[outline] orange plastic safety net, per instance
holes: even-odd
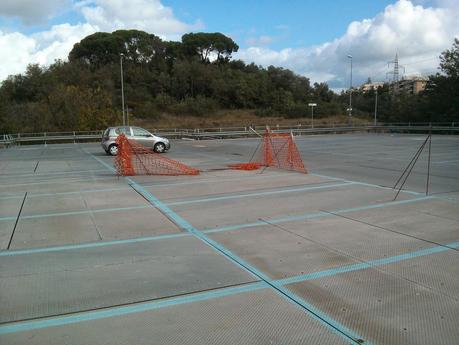
[[[146,147],[132,140],[127,139],[125,135],[122,134],[117,138],[116,143],[118,146],[118,153],[115,158],[114,165],[118,175],[123,176],[148,175],[170,175],[174,176],[179,175],[199,175],[199,170],[188,166],[179,162],[166,157],[158,153],[155,153],[152,148]]]
[[[235,164],[229,165],[230,168],[240,170],[256,170],[262,166],[269,167],[273,167],[305,173],[307,172],[298,149],[294,141],[292,134],[278,133],[273,133],[268,129],[267,129],[262,139],[262,141],[250,162],[248,163]]]

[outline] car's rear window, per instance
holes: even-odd
[[[122,134],[121,133],[125,134],[130,135],[130,132],[128,127],[119,127],[115,129],[115,133],[118,135]]]

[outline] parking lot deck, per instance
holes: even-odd
[[[19,146],[0,150],[0,344],[117,344],[121,345],[184,344],[458,344],[459,334],[459,136],[432,136],[429,192],[426,196],[428,156],[423,152],[396,201],[393,186],[424,140],[425,135],[379,134],[297,136],[295,140],[309,173],[303,174],[271,168],[251,171],[227,170],[227,164],[248,162],[258,144],[258,139],[213,140],[203,141],[175,140],[166,156],[202,170],[199,176],[145,176],[119,177],[114,174],[113,160],[95,143]]]

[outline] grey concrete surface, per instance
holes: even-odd
[[[327,278],[290,285],[290,289],[309,301],[315,306],[329,315],[334,319],[355,330],[368,342],[374,344],[411,344],[415,345],[448,344],[457,344],[459,333],[457,322],[459,315],[458,301],[433,291],[414,281],[374,269],[369,269]]]
[[[144,345],[163,344],[205,344],[209,345],[218,344],[232,345],[237,344],[253,344],[257,345],[276,344],[292,345],[297,344],[349,344],[343,338],[327,329],[319,322],[305,316],[301,309],[284,300],[272,291],[258,291],[213,300],[177,306],[120,317],[73,324],[55,328],[51,333],[49,329],[4,335],[2,340],[9,344],[23,344],[31,341],[38,345],[61,345],[67,343],[82,345],[93,344],[140,344]]]
[[[102,250],[82,250],[69,256],[54,253],[35,255],[33,267],[23,267],[17,257],[2,258],[3,262],[1,276],[2,294],[5,298],[0,313],[0,323],[50,316],[150,300],[246,283],[255,280],[250,275],[224,258],[196,239],[189,237],[168,239],[146,243],[140,246],[119,248],[109,247]]]
[[[296,137],[296,142],[310,174],[306,175],[273,169],[249,172],[225,170],[227,164],[248,161],[258,143],[257,139],[198,141],[175,141],[166,156],[201,169],[200,176],[138,176],[131,178],[173,211],[173,217],[155,208],[132,188],[125,179],[116,177],[104,164],[111,166],[114,158],[105,155],[98,144],[71,144],[15,147],[0,151],[0,321],[0,343],[15,344],[221,344],[456,344],[458,339],[459,299],[458,263],[459,233],[459,137],[433,135],[429,197],[425,198],[427,156],[423,153],[395,204],[391,201],[396,194],[391,188],[424,139],[425,135],[391,135],[353,134]],[[254,292],[249,284],[259,279],[234,262],[234,257],[269,279],[286,279],[290,293],[281,293],[266,285]],[[194,231],[206,231],[216,249],[184,230],[180,219],[192,224]],[[226,294],[226,288],[243,290]]]

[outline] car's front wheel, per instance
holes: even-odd
[[[157,153],[163,153],[165,151],[166,147],[167,146],[163,143],[161,142],[157,142],[159,143],[156,143],[154,147],[154,151]]]
[[[110,155],[115,156],[118,154],[118,146],[114,144],[112,144],[111,146],[110,144],[108,151]]]

